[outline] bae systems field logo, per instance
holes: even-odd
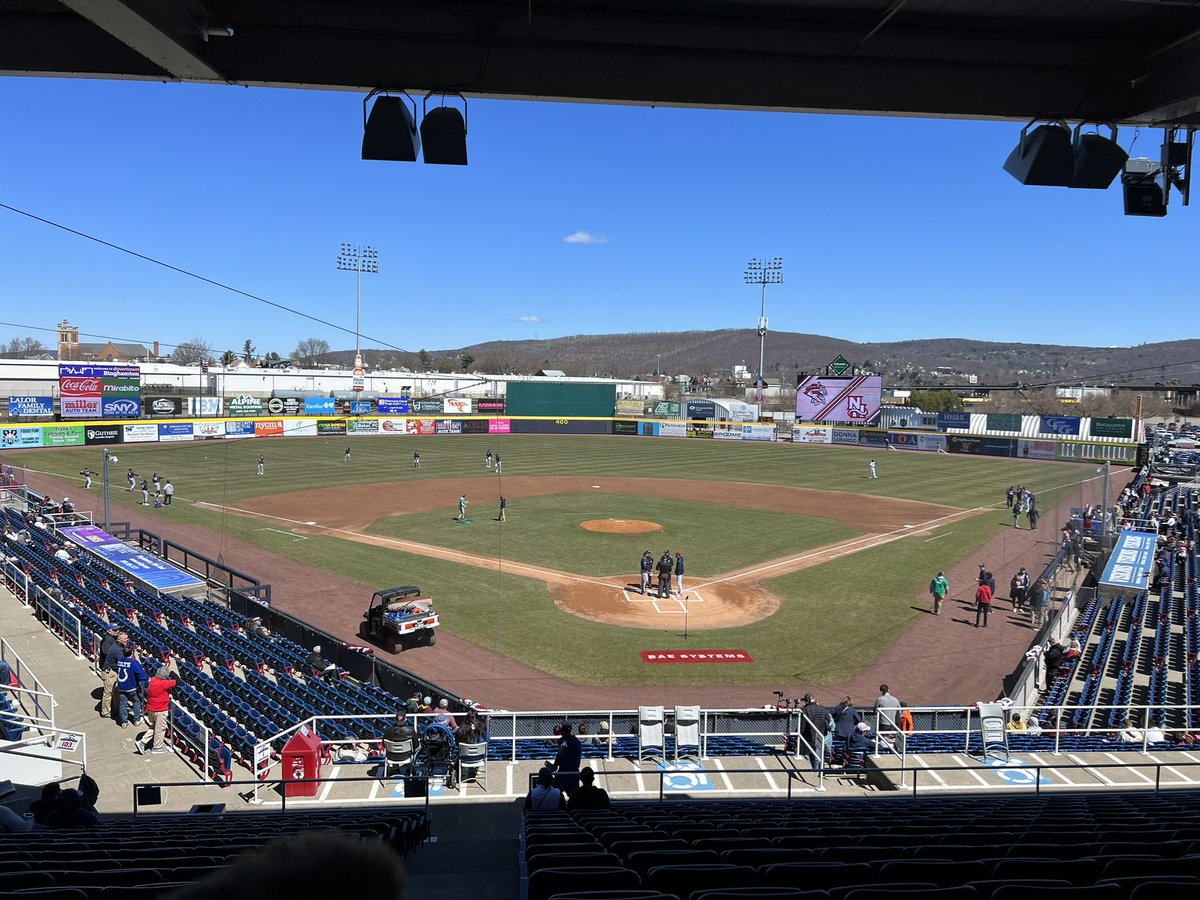
[[[827,401],[828,391],[825,385],[817,380],[803,389],[803,393],[813,405],[824,405]]]
[[[113,400],[105,401],[103,408],[105,415],[136,415],[140,413],[140,403],[126,399]]]

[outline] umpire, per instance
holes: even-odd
[[[657,595],[660,599],[671,596],[671,581],[674,569],[674,562],[669,548],[663,554],[657,564],[658,578]]]

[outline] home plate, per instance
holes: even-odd
[[[912,529],[916,527],[918,526],[916,526],[911,524],[907,524],[903,526],[906,529]]]
[[[591,487],[594,489],[598,489],[601,487],[598,485],[592,485]]]

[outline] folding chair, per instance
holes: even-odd
[[[674,711],[675,735],[674,758],[690,757],[699,758],[701,754],[700,739],[700,706],[676,706]]]
[[[400,741],[384,740],[385,758],[383,765],[383,778],[388,778],[394,768],[400,774],[404,774],[406,770],[410,770],[414,759],[415,749],[413,738]]]
[[[638,734],[639,740],[638,759],[649,758],[664,758],[664,706],[638,706]]]
[[[487,791],[487,777],[486,768],[488,745],[485,741],[476,743],[462,743],[458,745],[459,754],[458,758],[459,784],[463,784],[467,780],[474,781]],[[473,770],[471,776],[466,776],[464,772],[465,768]],[[483,779],[481,784],[480,775]]]

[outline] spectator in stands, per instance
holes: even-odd
[[[271,840],[260,849],[242,854],[230,863],[215,869],[203,880],[181,888],[170,894],[172,900],[257,900],[286,897],[369,897],[381,900],[395,900],[404,896],[404,875],[399,856],[385,842],[329,831],[288,835]]]
[[[1066,660],[1072,660],[1077,658],[1082,654],[1082,649],[1077,636],[1073,632],[1069,638],[1064,655]]]
[[[611,809],[611,802],[607,791],[594,785],[595,775],[594,770],[588,766],[584,766],[580,771],[581,786],[572,793],[567,804],[567,810],[572,811],[579,809]]]
[[[313,677],[323,677],[330,681],[336,674],[337,670],[335,665],[324,658],[321,654],[322,649],[321,645],[315,645],[306,659],[306,667]]]
[[[898,718],[899,733],[896,736],[897,746],[899,750],[903,751],[907,738],[913,734],[915,730],[915,723],[911,712],[906,703],[901,702],[901,712]]]
[[[832,712],[835,722],[834,735],[848,741],[858,725],[862,722],[862,716],[854,706],[850,697],[846,696]]]
[[[574,725],[569,721],[564,721],[561,726],[561,734],[555,759],[552,768],[557,773],[554,782],[556,786],[569,796],[578,787],[580,763],[582,756],[582,745],[574,733]]]
[[[110,718],[113,713],[113,703],[118,677],[118,663],[124,656],[124,650],[129,641],[129,634],[110,628],[101,643],[99,655],[103,685],[100,712],[101,717]]]
[[[158,754],[170,753],[171,749],[166,744],[166,730],[169,719],[170,693],[178,684],[178,676],[170,671],[166,665],[161,665],[150,680],[147,692],[146,710],[151,728],[148,734],[152,741],[151,753]],[[140,754],[144,752],[143,742],[135,741],[135,750]]]
[[[801,720],[801,728],[800,733],[804,740],[799,748],[815,772],[822,768],[826,749],[831,741],[831,726],[833,718],[829,710],[817,701],[811,693],[805,693],[802,698],[804,716]]]
[[[68,564],[72,564],[76,561],[74,559],[65,545],[58,548],[53,555],[56,558]]]
[[[469,709],[464,721],[456,730],[455,739],[460,744],[475,744],[486,740],[486,729],[476,709]]]
[[[536,782],[525,799],[524,808],[525,812],[547,812],[565,809],[564,797],[560,789],[553,785],[554,779],[553,769],[549,766],[545,766],[538,773]]]
[[[902,706],[901,702],[890,693],[889,687],[886,683],[879,686],[880,694],[873,706],[878,712],[877,718],[880,730],[890,732],[897,731],[896,712]]]
[[[136,723],[142,719],[142,697],[150,679],[136,656],[132,646],[124,646],[124,657],[118,663],[117,689],[118,693],[118,724],[123,728],[129,727],[131,722]],[[129,716],[130,707],[133,715]]]
[[[269,629],[263,625],[261,617],[253,617],[247,621],[245,628],[248,634],[252,637],[268,641],[274,641],[275,639]]]
[[[22,833],[31,830],[31,822],[8,807],[0,804],[0,834],[11,833]]]
[[[448,710],[448,698],[441,698],[438,703],[437,714],[446,716],[445,721],[440,722],[453,731],[457,729],[457,722],[455,718]]]
[[[45,824],[49,828],[62,828],[69,829],[97,827],[99,820],[95,813],[85,807],[82,796],[80,791],[73,789],[61,790],[56,801],[54,809],[47,815]]]
[[[426,696],[421,699],[419,708],[419,712],[424,714],[433,712],[432,697]]]
[[[852,753],[860,752],[866,755],[874,751],[874,741],[870,725],[865,722],[859,722],[848,738],[847,743],[847,752]]]
[[[1051,640],[1044,654],[1047,688],[1051,684],[1058,670],[1062,665],[1065,660],[1065,648],[1056,640]]]
[[[606,749],[612,746],[614,741],[609,722],[606,720],[600,723],[598,727],[598,735],[592,740],[595,745]]]
[[[1015,712],[1011,714],[1010,721],[1008,722],[1006,727],[1008,731],[1026,731],[1027,727],[1020,714]]]
[[[415,753],[417,745],[417,731],[410,723],[405,711],[397,711],[392,725],[385,729],[382,735],[382,740],[403,744],[408,741],[409,750]],[[411,762],[407,768],[411,773]]]
[[[32,816],[35,823],[39,825],[44,825],[49,814],[56,806],[57,799],[62,789],[60,783],[52,782],[43,786],[41,795],[39,799],[30,804],[28,811]]]
[[[0,691],[9,689],[12,685],[12,673],[10,664],[6,660],[0,659]]]
[[[1036,627],[1043,625],[1047,619],[1049,608],[1049,593],[1044,579],[1039,578],[1034,583],[1028,596],[1032,619],[1032,624]]]

